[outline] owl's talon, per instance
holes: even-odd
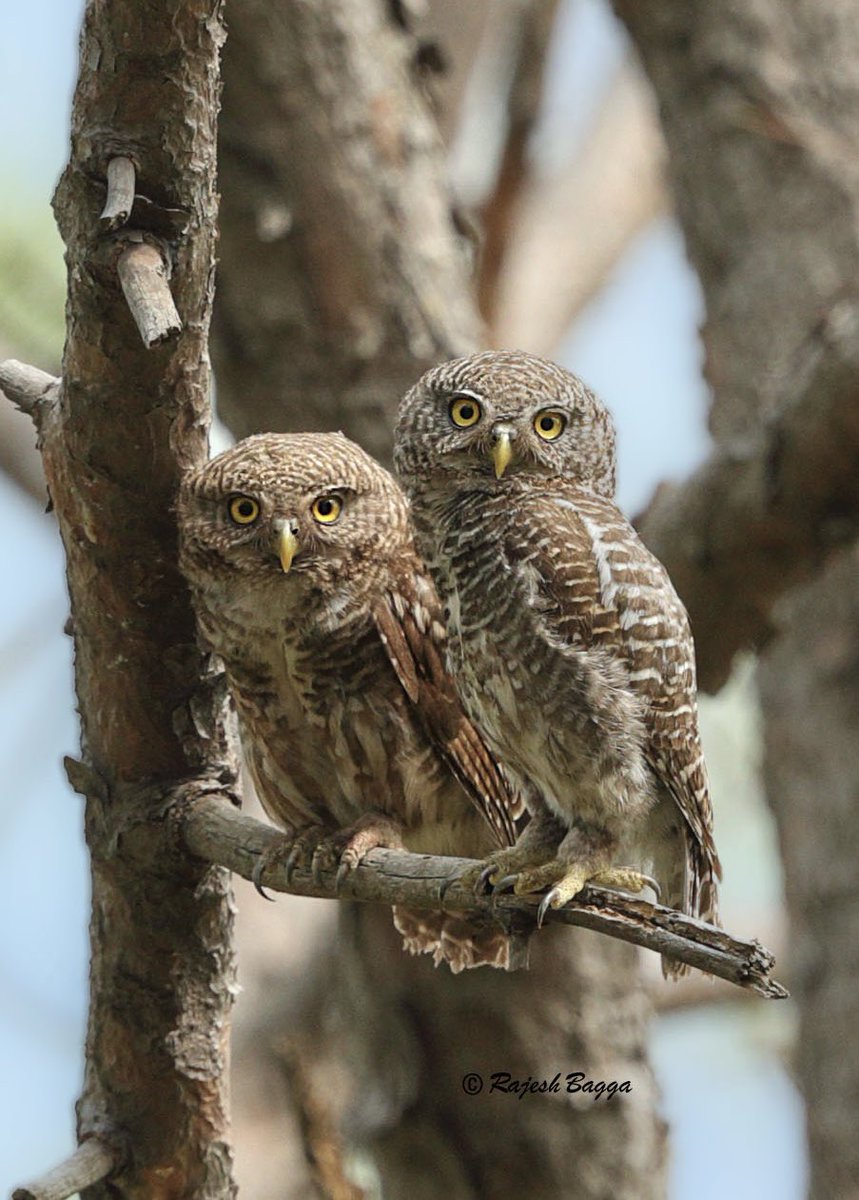
[[[481,871],[476,881],[474,888],[475,893],[479,895],[485,895],[490,894],[493,890],[492,876],[498,873],[499,869],[496,863],[490,863]]]
[[[285,863],[285,877],[287,886],[292,886],[292,878],[302,856],[304,851],[304,842],[298,839],[290,850]]]
[[[494,885],[492,889],[493,895],[504,894],[509,893],[514,891],[516,882],[518,877],[516,874],[508,874],[500,879]]]
[[[537,929],[541,928],[544,922],[546,914],[549,910],[560,907],[563,902],[561,894],[558,888],[552,888],[543,898],[538,908],[537,915]]]
[[[330,845],[323,841],[315,847],[311,861],[311,876],[316,886],[322,886],[322,873],[333,868],[337,861],[336,857],[332,853]]]
[[[438,901],[441,906],[443,904],[447,893],[452,885],[461,881],[464,876],[460,875],[452,874],[443,879],[439,884],[438,893]]]
[[[352,868],[350,863],[341,861],[340,865],[337,871],[335,881],[335,893],[339,895],[346,880],[350,873]]]
[[[267,857],[264,851],[257,858],[252,875],[252,882],[255,889],[260,896],[265,900],[270,902],[274,902],[275,898],[267,893],[264,888],[261,881],[262,875],[267,865]]]

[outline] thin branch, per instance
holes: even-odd
[[[134,203],[136,173],[133,162],[128,157],[118,156],[110,160],[107,169],[107,195],[105,204],[99,219],[102,228],[108,231],[116,230],[127,222]]]
[[[528,155],[530,139],[537,120],[542,101],[545,67],[559,0],[529,0],[519,11],[513,72],[507,100],[507,133],[494,189],[483,208],[484,239],[478,283],[478,300],[480,311],[490,324],[498,304],[498,284],[501,277],[512,229],[518,214],[521,198],[529,177]]]
[[[9,359],[0,363],[0,388],[19,410],[34,418],[39,404],[51,398],[61,384],[59,379],[37,368],[14,359]]]
[[[282,1066],[290,1096],[294,1103],[301,1130],[304,1153],[322,1195],[328,1200],[364,1200],[366,1192],[349,1178],[345,1163],[343,1138],[334,1114],[331,1096],[317,1087],[313,1078],[314,1052],[312,1045],[305,1045],[303,1039],[294,1035],[281,1038],[276,1045],[276,1052]]]
[[[519,217],[513,231],[498,288],[491,338],[495,346],[525,347],[533,352],[551,356],[585,306],[600,290],[632,241],[649,223],[668,209],[669,199],[664,177],[664,143],[651,91],[639,68],[629,59],[620,66],[582,147],[554,177],[533,177],[522,196]]]
[[[129,241],[117,260],[117,270],[121,286],[133,318],[147,349],[164,342],[182,330],[182,324],[169,285],[169,273],[164,254],[152,242],[141,240]]]
[[[70,1157],[48,1172],[41,1179],[14,1189],[11,1200],[64,1200],[103,1180],[119,1166],[120,1157],[115,1147],[109,1146],[95,1136],[81,1143]]]
[[[546,920],[584,927],[667,955],[771,999],[787,997],[787,990],[770,976],[775,959],[759,942],[737,939],[722,930],[668,908],[591,887],[583,896],[548,914]],[[297,867],[288,882],[285,866],[274,861],[264,869],[262,881],[269,889],[303,896],[405,905],[419,909],[450,909],[496,920],[506,927],[536,930],[538,898],[508,895],[479,898],[455,880],[446,891],[443,906],[439,901],[441,884],[475,866],[471,860],[374,849],[337,889],[335,869],[321,871],[315,880],[309,872]],[[284,837],[277,830],[237,811],[222,795],[210,793],[193,800],[180,814],[181,833],[187,848],[200,857],[252,880],[260,856]]]

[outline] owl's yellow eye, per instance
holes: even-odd
[[[547,441],[552,441],[557,439],[563,431],[567,422],[564,414],[556,411],[546,410],[536,415],[533,422],[534,429],[541,438]]]
[[[229,515],[233,522],[239,525],[248,525],[253,523],[258,519],[260,512],[260,507],[257,501],[250,497],[238,495],[231,498],[229,502]]]
[[[480,404],[474,397],[463,394],[452,398],[449,407],[449,415],[453,424],[461,428],[467,428],[476,424],[482,416],[482,408]]]
[[[343,506],[342,501],[338,496],[329,494],[321,496],[312,504],[311,513],[314,519],[321,524],[332,524],[339,518]]]

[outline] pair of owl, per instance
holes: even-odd
[[[222,659],[238,715],[247,764],[266,813],[286,831],[287,868],[340,865],[341,876],[377,845],[484,859],[473,885],[541,895],[539,915],[576,895],[589,882],[636,891],[657,880],[668,905],[714,921],[720,872],[697,722],[694,652],[687,616],[665,572],[615,506],[615,438],[610,414],[577,377],[552,363],[520,352],[489,352],[442,364],[425,374],[401,402],[394,459],[402,486],[342,434],[256,435],[187,476],[179,498],[181,564],[191,587],[203,640]],[[455,970],[483,964],[511,967],[511,943],[495,926],[480,928],[457,913],[418,914],[395,909],[394,919],[410,951],[429,952]]]

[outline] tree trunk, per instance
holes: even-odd
[[[463,263],[446,194],[437,133],[418,89],[417,42],[390,17],[387,4],[349,0],[271,5],[262,0],[249,0],[231,14],[229,55],[225,62],[225,99],[220,134],[221,256],[213,348],[220,414],[238,436],[257,430],[343,429],[378,457],[389,457],[394,403],[422,370],[439,358],[469,351],[480,332],[464,281]]]
[[[72,122],[72,157],[56,191],[55,212],[68,252],[67,334],[62,384],[37,404],[44,465],[66,552],[75,646],[75,680],[82,727],[83,763],[70,765],[70,779],[86,796],[86,834],[92,857],[91,990],[85,1083],[78,1109],[78,1137],[104,1139],[122,1164],[110,1184],[89,1188],[87,1196],[221,1198],[232,1194],[226,1086],[228,1023],[234,984],[230,941],[232,914],[227,872],[206,867],[182,853],[164,811],[177,786],[196,776],[233,779],[236,765],[226,743],[223,702],[196,647],[194,618],[177,566],[173,496],[181,468],[205,458],[208,417],[207,335],[213,287],[215,136],[222,27],[217,7],[206,0],[91,1],[86,12]],[[117,281],[118,259],[143,245],[161,262],[172,258],[172,288],[184,331],[161,347],[145,349]],[[126,155],[137,167],[137,198],[130,224],[111,234],[99,220],[108,162]]]
[[[249,2],[231,13],[221,144],[222,230],[215,347],[220,412],[238,435],[254,429],[341,428],[382,459],[390,455],[391,419],[400,394],[429,364],[479,345],[479,330],[465,256],[450,213],[441,146],[415,77],[415,41],[380,0],[343,0],[312,6],[293,0],[278,7]],[[646,1052],[647,1005],[634,952],[584,933],[546,931],[536,942],[531,971],[507,977],[486,970],[458,976],[404,956],[387,914],[344,906],[340,944],[320,973],[319,998],[303,1014],[318,1049],[331,1051],[320,1089],[337,1113],[353,1151],[379,1175],[385,1196],[470,1198],[511,1196],[650,1199],[664,1194],[664,1132]],[[591,1078],[632,1082],[632,1094],[597,1103],[564,1093],[517,1097],[489,1092],[492,1071],[538,1080],[581,1070]],[[462,1078],[476,1071],[485,1081],[480,1095],[467,1095]]]
[[[762,658],[758,677],[766,720],[765,778],[780,832],[791,933],[792,987],[800,1006],[797,1069],[806,1096],[811,1160],[811,1196],[820,1199],[855,1196],[859,1169],[859,1148],[855,1134],[855,1115],[859,1107],[859,1046],[855,1034],[859,1011],[856,999],[856,980],[859,969],[859,887],[856,870],[859,853],[859,590],[859,552],[856,547],[834,561],[820,579],[794,596],[786,610],[782,634]]]
[[[778,628],[759,669],[767,751],[766,786],[781,832],[788,903],[793,923],[792,984],[801,1012],[799,1080],[806,1099],[812,1158],[812,1192],[818,1198],[855,1195],[857,1166],[854,1113],[859,1092],[859,1062],[853,1032],[859,1015],[853,980],[859,917],[856,905],[857,652],[856,625],[859,585],[855,547],[833,562],[813,584],[787,598],[772,623],[773,602],[790,584],[815,574],[830,547],[855,539],[859,509],[856,465],[859,442],[855,397],[859,388],[859,135],[859,4],[851,0],[733,0],[719,5],[614,1],[641,53],[660,99],[681,221],[708,301],[704,339],[714,396],[711,427],[718,444],[711,463],[697,475],[699,485],[715,481],[720,464],[730,466],[705,500],[690,509],[688,484],[648,514],[644,529],[672,565],[672,556],[684,563],[697,642],[712,684],[723,678],[739,645],[761,643]],[[753,471],[731,473],[755,443],[767,450]],[[711,534],[731,522],[739,532],[732,549]],[[758,514],[744,526],[738,515]],[[699,602],[706,619],[694,622]]]

